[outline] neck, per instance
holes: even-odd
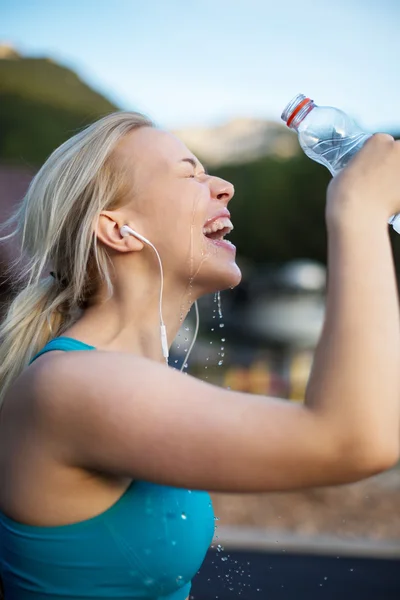
[[[94,346],[99,350],[133,353],[165,364],[161,345],[159,303],[160,297],[160,289],[152,282],[151,286],[144,287],[133,284],[123,287],[116,285],[113,296],[107,300],[100,300],[85,310],[79,320],[62,334],[73,337]],[[170,347],[190,309],[197,297],[193,289],[188,285],[183,289],[175,283],[168,284],[164,279],[164,288],[162,306],[163,321],[166,327],[168,343]]]

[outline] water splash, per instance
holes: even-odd
[[[218,291],[216,295],[218,306],[218,311],[220,320],[221,319],[223,318],[222,314],[221,297],[220,291]]]

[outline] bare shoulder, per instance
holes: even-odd
[[[41,425],[46,434],[56,439],[64,462],[70,466],[185,488],[221,491],[259,492],[280,489],[295,489],[332,482],[336,476],[341,482],[343,476],[324,470],[334,458],[334,450],[323,436],[315,415],[305,407],[284,400],[226,390],[145,358],[128,353],[81,351],[55,354],[38,364],[35,379],[38,392],[35,401]]]

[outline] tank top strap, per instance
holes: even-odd
[[[51,340],[30,360],[29,365],[36,359],[43,354],[50,351],[55,350],[69,351],[90,350],[95,350],[95,347],[87,344],[76,339],[64,336],[60,336]]]

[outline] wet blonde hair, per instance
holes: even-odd
[[[127,179],[122,168],[113,163],[113,151],[118,141],[130,131],[144,126],[155,127],[154,123],[144,115],[134,112],[118,112],[107,115],[72,137],[53,152],[33,179],[24,198],[12,216],[1,226],[1,230],[14,226],[12,232],[0,238],[4,240],[16,236],[22,240],[20,255],[8,266],[7,275],[14,292],[0,327],[0,410],[7,390],[31,359],[50,339],[59,335],[77,320],[101,282],[105,283],[109,297],[114,293],[109,269],[111,262],[104,246],[97,243],[96,224],[101,211],[115,209],[123,203],[128,193]],[[49,267],[61,278],[49,275]]]

